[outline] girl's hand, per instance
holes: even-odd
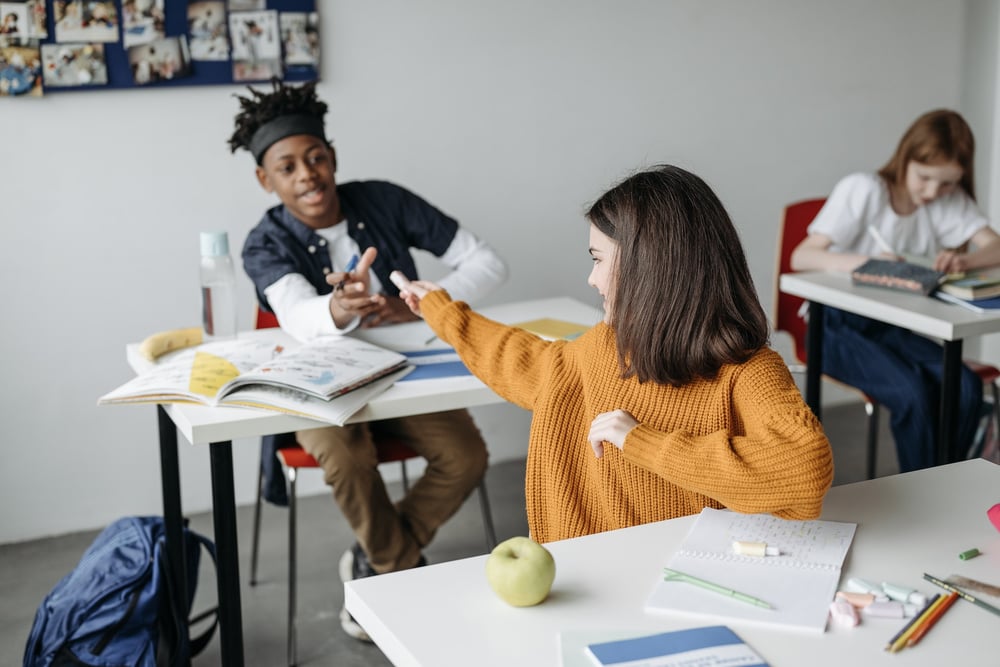
[[[934,264],[934,269],[941,272],[948,273],[962,273],[970,268],[965,254],[954,250],[944,250],[937,255]]]
[[[420,309],[420,301],[428,292],[443,289],[435,283],[428,281],[410,281],[402,272],[397,270],[390,273],[390,278],[395,285],[400,289],[400,297],[406,304],[414,315],[421,316]]]
[[[382,295],[383,303],[378,307],[371,310],[360,323],[361,328],[371,328],[386,325],[417,321],[419,318],[409,310],[405,302],[398,297]]]
[[[588,435],[588,439],[597,458],[601,457],[604,452],[603,442],[608,442],[622,449],[627,435],[639,422],[627,411],[619,409],[597,415],[592,422]]]

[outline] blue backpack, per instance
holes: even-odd
[[[196,587],[201,548],[205,548],[215,562],[215,549],[212,541],[184,527],[188,586],[186,609],[174,609],[170,602],[164,522],[160,516],[122,518],[108,526],[86,550],[76,568],[62,579],[46,597],[37,611],[25,650],[23,667],[147,667],[185,665],[208,644],[217,624],[216,608],[188,621]],[[188,640],[187,626],[204,620],[211,620],[211,626],[196,638]]]

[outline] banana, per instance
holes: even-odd
[[[201,327],[190,327],[186,328],[175,329],[154,333],[143,340],[139,348],[140,354],[149,361],[155,361],[158,357],[171,351],[197,345],[202,343],[203,332]]]

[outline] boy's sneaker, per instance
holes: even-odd
[[[373,576],[379,574],[372,568],[366,554],[359,544],[355,544],[343,554],[339,562],[339,571],[342,582]],[[367,633],[348,612],[345,605],[340,612],[340,620],[343,630],[350,636],[359,640],[368,642],[372,641]],[[422,554],[420,559],[415,567],[422,567],[428,563]]]
[[[339,572],[341,580],[345,582],[376,575],[377,574],[371,566],[365,553],[359,544],[355,544],[343,554],[339,562]],[[367,633],[348,612],[345,605],[340,612],[340,620],[343,630],[350,636],[361,641],[370,642],[372,641]]]

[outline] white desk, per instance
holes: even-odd
[[[877,287],[853,285],[848,273],[804,272],[780,275],[779,290],[806,299],[810,302],[809,323],[822,322],[824,304],[829,306],[908,329],[916,333],[941,340],[943,344],[943,374],[938,443],[938,464],[951,461],[956,425],[963,338],[1000,331],[1000,310],[982,314],[932,298]],[[821,416],[820,399],[820,378],[822,370],[822,327],[809,326],[806,402],[817,416]]]
[[[218,559],[218,595],[220,603],[220,641],[223,664],[243,665],[242,625],[231,440],[322,427],[322,422],[278,413],[242,408],[213,408],[183,404],[158,405],[161,472],[168,548],[172,563],[171,578],[181,583],[175,590],[186,591],[182,552],[182,517],[177,442],[178,430],[191,444],[209,444],[213,491],[213,520]],[[405,382],[392,387],[351,418],[349,422],[362,422],[501,402],[500,398],[473,376]],[[514,323],[543,318],[553,318],[588,325],[598,322],[602,316],[599,310],[569,298],[556,298],[521,302],[485,308],[480,311],[498,321]],[[416,322],[357,332],[359,337],[402,351],[435,347],[426,343],[433,333],[424,322]],[[138,344],[127,346],[127,357],[134,371],[140,372],[150,365],[137,354]],[[270,332],[240,335],[282,335]]]
[[[548,544],[558,567],[551,597],[537,607],[513,608],[500,601],[490,590],[483,573],[486,555],[345,583],[346,606],[396,667],[557,666],[559,632],[626,630],[636,635],[713,624],[701,617],[644,613],[643,604],[667,561],[696,518],[691,516]],[[852,576],[907,585],[931,594],[939,591],[922,577],[924,571],[943,578],[955,573],[1000,584],[1000,535],[986,519],[986,510],[1000,500],[1000,467],[980,459],[833,488],[824,504],[823,519],[859,523],[842,575],[842,582]],[[821,635],[725,621],[774,667],[902,665],[997,665],[1000,618],[960,599],[918,646],[893,655],[882,649],[904,623],[897,619],[865,619],[855,628],[831,628]],[[977,546],[984,554],[968,561],[959,560],[958,553]]]

